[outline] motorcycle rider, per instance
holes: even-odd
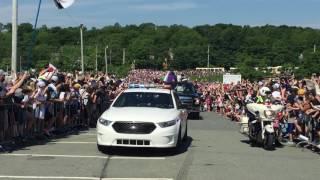
[[[258,104],[263,104],[267,101],[268,95],[271,92],[269,88],[265,86],[264,86],[259,89],[258,94],[255,99],[256,99],[256,101],[252,101]],[[249,119],[249,124],[256,119],[256,114],[253,114],[247,110],[247,115]],[[260,124],[256,123],[254,128],[254,130],[255,128],[254,133],[257,133],[258,131],[259,125]]]
[[[260,104],[264,104],[266,101],[268,97],[268,94],[272,93],[271,92],[269,88],[265,86],[261,88],[260,87],[259,93],[257,97],[257,99],[256,103]]]

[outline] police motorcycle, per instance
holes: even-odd
[[[249,103],[246,105],[248,120],[248,134],[250,142],[252,146],[258,145],[262,145],[264,149],[269,150],[273,150],[275,147],[276,137],[276,133],[274,127],[274,123],[276,119],[277,114],[285,107],[280,104],[273,104],[271,101],[271,90],[267,87],[262,87],[259,91],[259,95],[258,102],[259,100],[259,98],[264,100],[257,103],[257,102],[253,103]]]

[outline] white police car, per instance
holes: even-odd
[[[114,100],[109,109],[102,114],[97,123],[97,145],[99,150],[102,151],[107,147],[115,146],[120,147],[141,147],[164,148],[179,147],[184,139],[185,140],[187,136],[187,111],[180,101],[178,96],[173,90],[156,88],[147,88],[137,85],[138,88],[130,88],[124,91]]]

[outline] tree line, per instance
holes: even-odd
[[[130,25],[122,26],[118,23],[114,25],[97,28],[84,28],[84,57],[86,70],[95,70],[96,50],[97,46],[98,69],[103,70],[105,66],[105,49],[108,56],[108,63],[113,67],[122,66],[124,48],[126,53],[126,65],[130,66],[135,61],[135,68],[144,68],[163,69],[165,61],[170,69],[193,69],[197,67],[207,67],[208,45],[210,50],[210,66],[225,67],[237,67],[244,76],[252,78],[263,76],[262,72],[253,71],[254,67],[264,68],[268,66],[283,66],[287,68],[300,67],[296,74],[303,76],[320,72],[320,62],[318,45],[320,49],[320,31],[317,29],[297,27],[267,25],[258,27],[240,26],[229,24],[204,25],[191,27],[181,25],[159,26],[152,23],[144,23],[140,25]],[[54,64],[63,70],[80,70],[80,38],[79,27],[48,27],[44,25],[36,30],[35,41],[32,45],[33,27],[28,23],[19,24],[18,33],[18,65],[23,69],[32,67],[40,68],[49,62]],[[0,24],[0,68],[10,67],[11,51],[11,24]]]

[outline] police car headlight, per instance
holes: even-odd
[[[195,98],[194,100],[194,104],[199,105],[200,103],[200,99],[199,98]]]
[[[100,121],[98,122],[102,124],[103,125],[108,126],[113,122],[111,121],[100,117],[98,121]]]
[[[174,126],[177,122],[177,120],[170,120],[172,121],[162,122],[157,124],[162,128],[171,127],[169,126]]]

